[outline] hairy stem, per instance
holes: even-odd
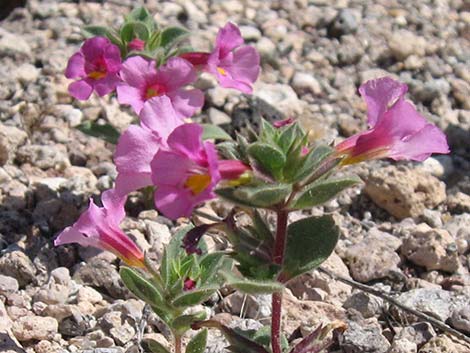
[[[282,307],[282,292],[278,292],[272,294],[272,309],[271,332],[271,344],[273,353],[282,353],[281,348],[281,329]],[[279,210],[277,213],[277,221],[276,236],[273,254],[273,262],[279,265],[282,265],[284,257],[287,233],[288,212],[284,210]]]
[[[174,339],[175,353],[182,353],[182,341],[181,336],[178,335],[174,335]]]

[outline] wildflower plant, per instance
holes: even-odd
[[[427,122],[405,98],[407,86],[388,77],[367,81],[358,89],[367,106],[369,130],[355,135],[336,145],[324,145],[309,141],[307,134],[296,120],[291,118],[272,124],[262,119],[259,131],[249,130],[246,136],[238,134],[234,139],[216,126],[197,124],[189,120],[204,104],[204,92],[191,86],[202,71],[214,75],[221,86],[251,93],[260,70],[260,58],[255,48],[245,44],[236,25],[229,23],[220,29],[212,52],[200,52],[184,46],[187,31],[178,27],[159,28],[147,10],[140,8],[132,11],[118,31],[102,27],[89,27],[84,30],[90,37],[70,59],[66,71],[66,77],[77,79],[68,89],[76,99],[87,99],[94,90],[99,96],[116,93],[119,104],[131,106],[138,119],[120,135],[114,130],[93,125],[81,126],[82,131],[117,143],[114,158],[118,173],[114,189],[103,192],[101,208],[92,202],[76,223],[62,232],[56,239],[55,244],[77,243],[112,251],[127,264],[120,269],[122,281],[133,294],[147,303],[174,335],[174,353],[183,352],[183,336],[191,329],[201,330],[186,345],[186,353],[204,352],[208,328],[218,328],[231,344],[227,349],[233,352],[312,353],[324,351],[331,343],[328,333],[344,330],[344,325],[335,323],[318,328],[291,348],[281,330],[283,288],[287,282],[319,266],[333,251],[341,234],[331,215],[309,216],[289,223],[289,213],[322,205],[348,188],[361,182],[356,176],[336,178],[335,172],[346,165],[379,158],[404,159],[422,161],[432,154],[449,152],[445,136],[438,128]],[[128,193],[145,187],[152,189],[155,208],[169,218],[191,217],[203,202],[217,197],[234,205],[228,216],[213,223],[179,228],[165,250],[158,269],[154,268],[143,253],[118,226],[125,216],[124,205]],[[272,318],[270,326],[256,332],[245,332],[227,327],[193,308],[204,302],[224,285],[249,294],[268,293],[272,295]],[[224,235],[230,245],[225,252],[208,252],[203,236],[213,229]],[[150,351],[160,353],[171,351],[154,340],[146,344]],[[267,220],[272,213],[276,219],[275,228]]]

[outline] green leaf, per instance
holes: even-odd
[[[226,199],[236,204],[252,207],[266,207],[268,208],[282,201],[290,194],[292,187],[290,184],[263,184],[261,185],[251,186],[229,187],[217,189],[215,192],[221,197]]]
[[[199,288],[189,291],[183,293],[175,297],[172,303],[174,306],[181,307],[187,307],[199,304],[207,300],[220,286],[211,285],[213,286],[208,286]]]
[[[284,154],[278,147],[265,143],[255,142],[248,147],[248,154],[257,161],[263,170],[269,173],[274,177],[278,177],[280,175],[280,171],[284,166],[286,162],[286,158]]]
[[[100,138],[112,144],[116,144],[120,136],[119,131],[110,124],[99,124],[95,122],[87,121],[75,127],[80,131],[90,136]]]
[[[328,146],[320,145],[312,150],[306,155],[304,160],[300,167],[301,168],[293,168],[289,170],[285,170],[285,175],[288,175],[289,180],[291,179],[297,181],[303,180],[304,179],[315,172],[315,171],[324,160],[328,157],[334,153],[334,149]]]
[[[289,151],[295,142],[301,140],[305,137],[305,134],[297,122],[289,125],[281,130],[282,131],[279,137],[277,142],[279,146],[286,155]]]
[[[149,39],[150,35],[149,29],[147,27],[143,22],[129,22],[125,24],[124,24],[121,29],[120,34],[122,41],[127,42],[133,41],[132,40],[136,37],[140,39],[145,41]]]
[[[186,349],[185,353],[204,353],[207,343],[208,329],[204,329],[201,331],[191,339],[186,348]]]
[[[203,133],[202,138],[204,140],[212,139],[217,140],[222,140],[227,141],[232,140],[231,136],[228,133],[218,126],[211,124],[202,124],[203,129]]]
[[[269,144],[271,144],[275,142],[277,138],[278,134],[278,130],[272,125],[268,122],[265,119],[261,118],[260,125],[260,134],[259,141]]]
[[[238,277],[229,272],[224,272],[221,272],[221,274],[226,280],[228,285],[244,293],[251,294],[268,294],[282,291],[284,287],[282,284],[276,281],[259,281],[251,280],[244,278]]]
[[[244,200],[253,206],[258,207],[270,207],[275,205],[285,200],[286,197],[291,193],[292,189],[292,185],[288,184],[262,184],[255,186],[243,186],[236,188],[234,192],[234,196],[240,200]]]
[[[328,201],[347,188],[362,182],[358,177],[348,177],[350,178],[334,179],[329,179],[316,182],[307,186],[295,200],[288,207],[292,209],[306,209],[323,204]]]
[[[226,159],[235,159],[240,160],[241,158],[240,154],[238,150],[238,147],[236,143],[232,141],[225,141],[227,142],[217,143],[216,147],[219,153]]]
[[[168,349],[158,342],[154,340],[148,339],[147,339],[144,341],[152,353],[170,353],[170,351]]]
[[[309,271],[317,267],[327,259],[333,251],[339,238],[339,230],[331,216],[327,215],[328,216],[304,218],[289,225],[288,229],[286,249],[284,258],[283,269],[283,278],[290,279]]]
[[[170,48],[178,42],[184,39],[189,33],[186,29],[179,27],[168,27],[161,32],[161,35],[160,46],[167,48]]]
[[[160,269],[161,276],[166,288],[171,287],[172,269],[172,261],[180,256],[180,255],[186,253],[182,247],[182,240],[189,230],[193,228],[191,224],[190,226],[181,227],[173,236],[170,242],[166,247],[163,255],[161,264]]]
[[[123,282],[128,289],[135,295],[140,299],[152,306],[159,307],[164,306],[164,300],[161,294],[152,283],[151,283],[134,270],[130,268],[126,267],[121,267],[120,271],[120,275]]]
[[[197,321],[201,321],[206,319],[206,313],[203,311],[194,314],[186,315],[182,315],[176,318],[172,321],[171,326],[172,331],[178,334],[182,335],[187,331],[190,329],[192,324]]]
[[[262,328],[255,330],[246,330],[236,329],[239,333],[247,337],[257,343],[269,349],[271,342],[271,326],[263,326]],[[281,333],[281,347],[283,352],[289,348],[289,343],[285,335]]]
[[[103,36],[105,36],[106,37],[109,31],[107,27],[101,26],[85,26],[82,30],[86,37]]]
[[[156,24],[152,16],[146,8],[142,7],[138,7],[138,8],[133,9],[129,15],[127,16],[125,21],[126,23],[133,22],[141,22],[145,24],[150,32],[151,32],[155,29],[156,25]]]
[[[216,274],[223,264],[224,260],[224,253],[220,252],[214,252],[204,256],[200,261],[199,265],[201,273],[200,274],[200,281],[202,286],[213,284],[216,284],[218,281]]]

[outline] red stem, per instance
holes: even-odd
[[[271,332],[271,344],[273,353],[282,353],[281,346],[281,329],[282,307],[282,292],[272,293],[272,309]],[[273,261],[275,264],[282,265],[284,257],[287,233],[288,212],[284,210],[279,210],[277,213],[277,219],[276,236],[273,255]]]

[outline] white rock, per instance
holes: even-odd
[[[321,93],[322,91],[321,85],[313,75],[303,72],[296,72],[292,80],[292,85],[295,91],[300,94],[305,92],[309,92],[317,95]]]
[[[29,316],[21,317],[13,323],[12,330],[13,334],[19,341],[42,340],[50,340],[54,338],[58,331],[58,323],[56,319],[49,317]]]
[[[209,119],[212,124],[217,125],[229,124],[231,123],[231,119],[226,113],[215,108],[210,107],[208,111]]]

